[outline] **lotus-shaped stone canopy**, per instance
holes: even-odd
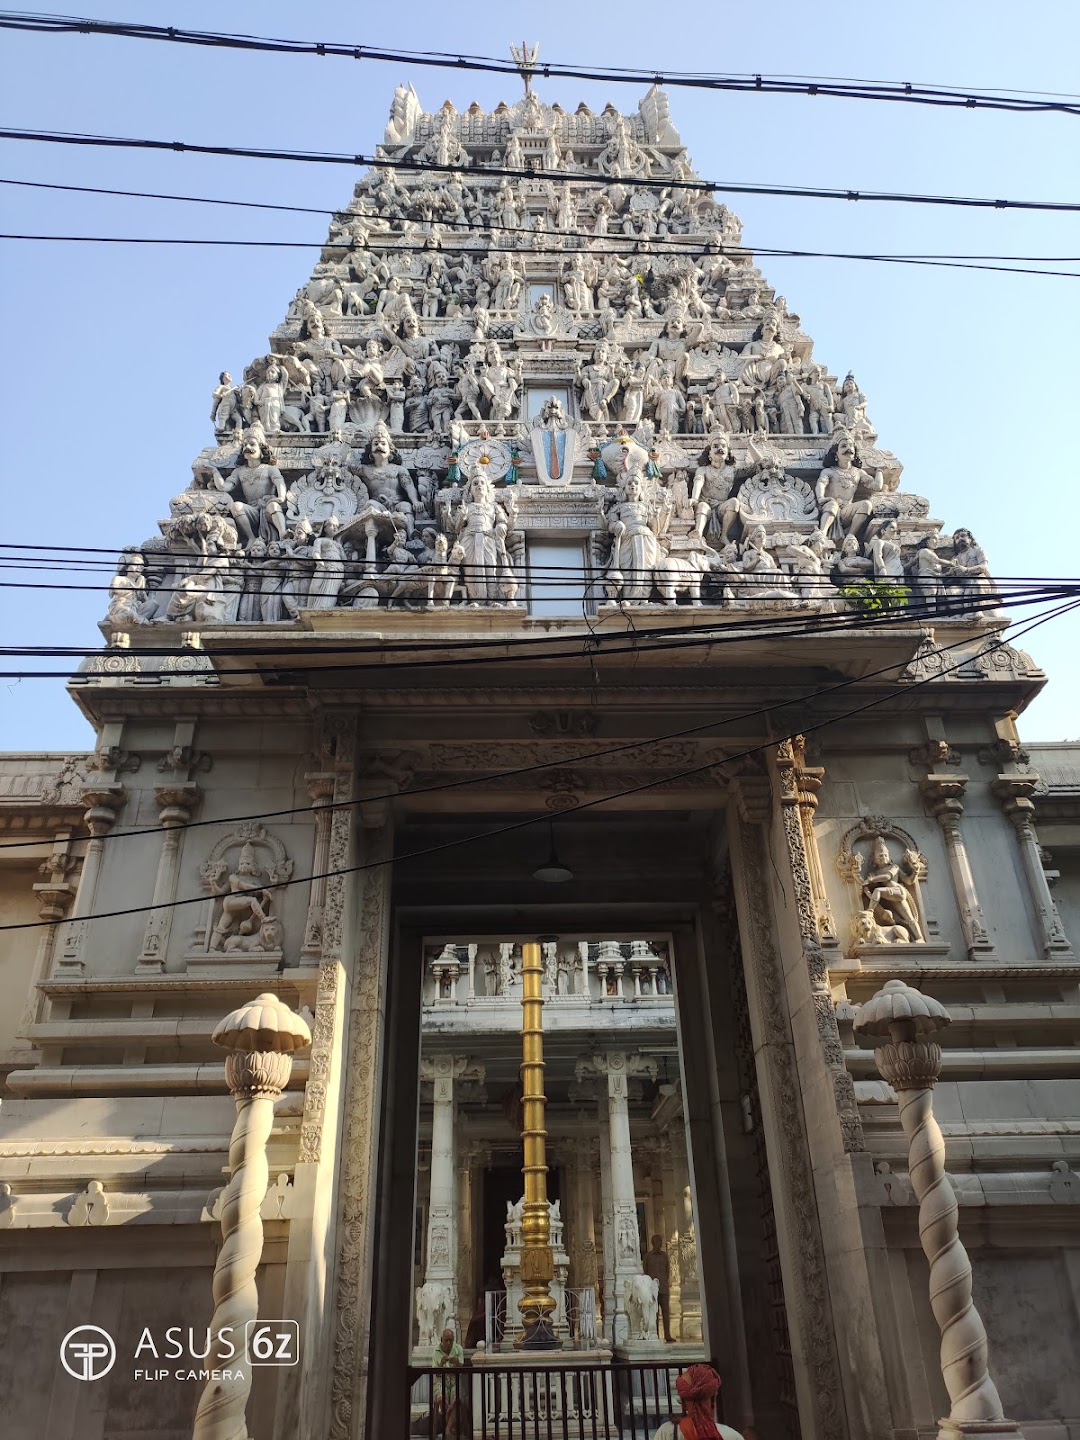
[[[892,1039],[892,1027],[908,1024],[919,1034],[931,1033],[951,1023],[951,1017],[946,1009],[939,1001],[911,987],[901,979],[891,979],[868,1001],[862,1005],[853,1026],[855,1033],[868,1037]]]
[[[311,1034],[306,1022],[273,994],[264,993],[226,1015],[219,1023],[212,1034],[212,1042],[230,1051],[246,1053],[271,1052],[290,1054],[311,1044]]]

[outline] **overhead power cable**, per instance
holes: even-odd
[[[188,821],[173,827],[153,826],[111,831],[101,839],[108,841],[162,833],[167,828],[179,830],[237,823],[252,820],[278,819],[288,816],[354,808],[360,804],[413,795],[434,793],[516,778],[548,769],[630,752],[668,741],[705,733],[726,725],[743,723],[792,706],[801,706],[859,684],[865,684],[899,668],[896,663],[847,679],[830,686],[817,688],[805,694],[736,714],[638,741],[624,742],[599,751],[592,749],[577,756],[565,757],[474,777],[344,802],[319,802],[272,811]],[[0,841],[0,851],[40,845],[40,840]],[[965,637],[935,648],[933,653],[940,655],[970,643],[970,637]],[[92,839],[89,832],[71,832],[71,840]]]
[[[513,768],[480,777],[471,777],[430,786],[390,792],[385,795],[341,802],[329,801],[271,811],[190,821],[173,827],[154,826],[111,831],[101,839],[108,841],[162,833],[167,827],[178,830],[237,823],[242,821],[276,819],[295,815],[354,808],[360,804],[414,795],[435,793],[516,778],[549,769],[643,749],[655,744],[702,734],[726,725],[733,725],[760,718],[786,708],[808,704],[857,685],[877,679],[899,668],[896,663],[847,679],[830,686],[817,688],[803,695],[639,741],[624,742],[604,749]],[[971,642],[965,637],[933,649],[933,654],[942,655]],[[41,845],[39,840],[0,842],[0,851]],[[71,833],[71,840],[92,839],[89,833]]]
[[[441,164],[360,154],[204,144],[175,140],[170,141],[7,127],[1,127],[0,139],[96,148],[113,148],[214,155],[236,158],[342,165],[358,168],[396,169],[440,175],[475,175],[536,180],[536,171],[503,167]],[[635,188],[830,200],[899,203],[953,207],[1067,213],[1080,213],[1080,202],[953,196],[823,187],[770,185],[756,183],[704,180],[680,181],[669,178],[634,178]],[[610,182],[572,172],[544,171],[543,178],[595,189],[606,189]]]
[[[979,600],[966,599],[932,605],[911,602],[853,621],[849,613],[809,614],[797,621],[774,616],[761,620],[740,620],[720,626],[691,627],[691,633],[654,629],[646,636],[634,629],[632,612],[623,612],[631,627],[626,632],[603,634],[585,620],[587,630],[568,635],[560,633],[524,641],[492,641],[498,651],[488,657],[472,655],[446,657],[445,652],[453,647],[437,638],[411,647],[356,648],[357,656],[376,654],[383,657],[366,664],[357,659],[312,667],[310,673],[320,676],[342,673],[382,675],[389,672],[490,667],[515,663],[549,663],[553,661],[579,661],[594,668],[598,656],[646,655],[735,645],[760,636],[774,641],[862,631],[953,619],[993,618],[1000,614],[1000,598],[990,595]],[[318,646],[298,647],[291,657],[286,653],[270,664],[228,667],[227,678],[250,675],[273,681],[275,675],[285,676],[281,683],[296,685],[296,673],[304,673],[303,659],[323,654]],[[1,680],[64,679],[84,683],[99,672],[65,671],[0,671]],[[1029,605],[1068,597],[1056,590],[1010,603]],[[175,654],[213,653],[181,649]],[[385,659],[387,653],[405,655],[403,659]],[[107,653],[122,657],[129,652],[118,650]]]
[[[160,245],[195,247],[302,249],[344,248],[329,245],[324,241],[291,241],[212,238],[115,236],[42,234],[2,232],[0,240],[91,244]],[[907,264],[926,267],[976,270],[1000,273],[1040,275],[1061,278],[1080,278],[1080,272],[1054,270],[1029,266],[1018,266],[896,257],[868,254],[774,250],[756,252],[776,257],[799,258],[818,258],[857,261]],[[535,247],[528,253],[567,255],[582,252],[562,247],[555,249]],[[523,253],[516,247],[486,246],[485,253]],[[386,246],[391,253],[399,249],[419,251],[421,246]],[[642,251],[606,252],[603,254],[624,253],[640,257]]]
[[[892,689],[839,715],[808,723],[803,722],[789,734],[775,737],[729,756],[711,759],[703,764],[658,777],[613,793],[571,805],[558,812],[561,818],[605,805],[693,775],[714,771],[762,753],[783,742],[848,720],[898,697]],[[549,822],[551,814],[544,812],[483,832],[398,855],[278,882],[269,881],[236,894],[259,893],[293,884],[305,884],[394,865],[478,843],[485,843],[507,834]],[[0,925],[0,932],[67,925],[76,920],[81,926],[98,920],[179,908],[193,904],[205,904],[205,893],[169,901],[80,916]],[[1080,606],[1080,601],[1072,601],[1024,624],[1013,639],[1056,617]],[[912,682],[905,687],[902,699],[930,681],[935,681],[968,663],[969,657],[962,658],[933,675]],[[1007,643],[1003,636],[988,647],[988,654]],[[889,668],[896,669],[910,662],[904,661]]]
[[[574,64],[547,60],[525,67],[498,57],[440,52],[402,50],[344,42],[295,40],[238,33],[21,12],[0,12],[0,28],[57,34],[82,34],[166,42],[198,47],[383,62],[460,71],[486,72],[510,76],[541,75],[546,79],[569,78],[622,84],[657,85],[725,92],[790,95],[882,101],[952,108],[1000,110],[1018,113],[1045,113],[1080,114],[1076,96],[1048,96],[1029,91],[847,79],[730,73],[721,74]]]
[[[598,236],[589,231],[559,230],[558,238],[589,241],[600,247],[595,250],[564,246],[527,246],[527,254],[566,255],[589,254],[601,258],[614,255],[626,258],[641,258],[653,253],[682,253],[694,259],[718,255],[739,258],[760,255],[787,258],[819,258],[869,260],[889,262],[974,262],[982,262],[993,268],[1005,263],[1041,265],[1080,262],[1080,255],[1013,255],[941,253],[859,253],[814,251],[753,244],[728,244],[714,241],[704,245],[677,234],[638,237]],[[215,206],[318,215],[337,218],[344,222],[357,217],[354,211],[209,197],[71,185],[0,177],[0,185],[52,191],[171,201]],[[537,232],[522,226],[508,228],[494,220],[484,225],[465,219],[439,216],[437,227],[496,235],[518,234],[538,238]],[[422,253],[429,249],[425,244],[400,243],[405,239],[392,231],[387,238],[398,243],[387,244],[381,236],[377,240],[377,253]],[[484,244],[483,252],[525,254],[525,246]],[[347,248],[327,239],[322,248],[333,250]],[[627,246],[614,243],[621,239],[631,241]]]

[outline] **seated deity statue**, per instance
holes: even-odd
[[[883,490],[884,482],[881,470],[872,475],[860,467],[854,439],[847,431],[841,430],[836,433],[833,446],[825,458],[825,466],[819,476],[815,489],[816,498],[821,508],[820,528],[828,538],[835,528],[841,535],[861,537],[873,513],[873,497]]]

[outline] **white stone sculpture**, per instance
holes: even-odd
[[[881,1075],[896,1090],[900,1120],[909,1147],[908,1167],[911,1184],[919,1203],[919,1235],[930,1266],[929,1289],[931,1307],[941,1333],[940,1363],[951,1409],[938,1434],[945,1438],[1004,1436],[1020,1440],[1020,1431],[1005,1419],[998,1391],[988,1371],[988,1349],[985,1327],[972,1299],[972,1266],[958,1233],[958,1201],[945,1170],[945,1143],[933,1113],[932,1094],[941,1069],[941,1048],[930,1036],[951,1022],[950,1014],[940,1002],[894,978],[861,1007],[854,1021],[855,1034],[886,1042],[877,1045],[873,1054]]]
[[[456,1318],[453,1313],[453,1295],[451,1287],[448,1283],[436,1280],[429,1280],[416,1289],[415,1297],[418,1332],[417,1348],[430,1351],[434,1349],[444,1329]]]
[[[214,1266],[212,1335],[216,1337],[207,1368],[213,1371],[200,1397],[194,1421],[193,1440],[222,1440],[247,1436],[245,1413],[253,1377],[252,1367],[228,1364],[236,1352],[232,1339],[258,1318],[259,1302],[256,1278],[263,1247],[262,1207],[268,1190],[269,1172],[266,1149],[274,1118],[274,1103],[289,1081],[293,1054],[312,1043],[307,1023],[272,994],[263,994],[225,1017],[213,1031],[213,1043],[226,1050],[226,1080],[238,1111],[229,1146],[229,1179],[219,1200],[222,1241]]]
[[[919,888],[927,873],[926,861],[911,836],[879,817],[866,817],[844,834],[837,860],[838,871],[855,886],[859,900],[854,916],[853,925],[856,946],[924,943],[927,935]],[[890,839],[900,851],[900,860],[895,860],[890,849]]]
[[[629,1327],[629,1340],[634,1341],[657,1339],[657,1327],[659,1284],[657,1280],[643,1274],[628,1276],[624,1283],[625,1310]]]
[[[360,179],[349,207],[330,219],[327,247],[270,343],[237,383],[223,370],[210,402],[214,436],[156,539],[127,554],[111,588],[107,624],[126,633],[144,623],[293,625],[305,609],[516,603],[527,536],[573,532],[582,521],[576,486],[595,481],[604,518],[588,541],[612,598],[634,604],[713,599],[729,604],[834,608],[833,585],[866,579],[911,583],[942,617],[965,611],[1001,623],[985,556],[965,530],[940,541],[918,497],[886,495],[900,478],[898,461],[878,450],[857,383],[831,375],[741,246],[739,220],[700,189],[671,124],[663,91],[654,86],[633,115],[565,113],[531,95],[488,116],[477,106],[423,113],[411,85],[394,93],[385,140],[387,156],[410,166],[378,165]],[[477,442],[488,444],[491,494],[469,493]],[[670,188],[637,184],[651,174],[673,182]],[[641,493],[626,494],[631,468]],[[708,569],[718,583],[699,588]]]

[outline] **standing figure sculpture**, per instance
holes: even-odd
[[[450,524],[457,536],[464,569],[464,590],[471,605],[496,602],[503,599],[508,577],[513,580],[513,571],[505,540],[514,522],[513,493],[508,491],[504,502],[497,501],[494,486],[483,474],[477,474],[466,485],[460,504],[450,515]]]
[[[725,543],[732,539],[739,520],[739,504],[732,494],[736,477],[735,467],[731,464],[730,445],[725,434],[715,434],[710,438],[706,460],[697,467],[690,496],[690,504],[695,516],[695,529],[698,536],[718,537]]]
[[[307,609],[331,609],[335,607],[345,578],[344,549],[337,536],[341,526],[336,517],[332,516],[324,521],[320,535],[315,540],[311,549],[314,568],[308,587]]]
[[[658,506],[648,502],[640,473],[633,471],[626,480],[622,500],[615,504],[604,518],[612,538],[612,547],[604,582],[609,594],[625,603],[643,604],[648,602],[653,587],[653,573],[664,557],[659,537],[663,529],[663,514]]]

